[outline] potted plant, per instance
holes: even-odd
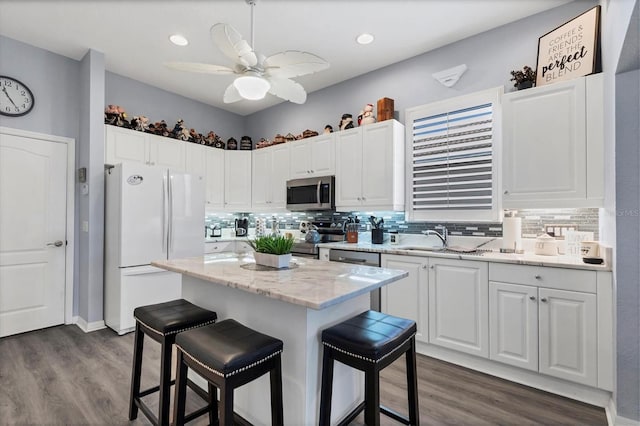
[[[530,88],[535,84],[536,78],[536,72],[530,67],[525,65],[522,71],[511,71],[512,79],[511,77],[510,81],[515,81],[514,86],[519,90]]]
[[[258,237],[254,240],[249,240],[249,243],[255,251],[254,256],[256,264],[277,268],[284,268],[288,267],[291,259],[291,251],[294,241],[293,237],[288,237],[277,235],[271,235]]]

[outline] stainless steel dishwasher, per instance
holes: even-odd
[[[330,261],[368,266],[380,267],[380,254],[378,253],[353,251],[336,249],[330,249]],[[371,309],[373,310],[380,311],[380,288],[371,291]]]

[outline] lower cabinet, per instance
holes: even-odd
[[[490,359],[589,386],[598,386],[597,307],[597,294],[491,281],[489,285],[490,289]],[[571,272],[566,271],[566,280],[571,282]]]
[[[488,299],[488,263],[483,262],[434,258],[429,258],[429,290],[428,301],[429,343],[467,353],[487,358],[489,354]]]
[[[428,276],[427,272],[428,258],[397,255],[383,255],[381,257],[381,266],[385,268],[404,270],[408,272],[409,276],[381,288],[381,311],[388,314],[416,321],[417,328],[416,341],[428,342],[428,317],[427,313],[428,299]]]

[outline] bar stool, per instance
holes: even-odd
[[[233,395],[234,389],[252,381],[269,372],[270,376],[272,425],[283,425],[283,410],[281,356],[283,341],[250,329],[231,318],[223,321],[179,334],[176,339],[177,354],[176,367],[176,390],[174,404],[174,426],[183,426],[186,420],[184,415],[185,407],[187,369],[191,368],[208,381],[212,405],[217,399],[217,389],[220,389],[219,425],[225,426],[233,423],[234,416],[233,407]]]
[[[139,408],[154,425],[169,425],[170,397],[170,387],[175,382],[171,380],[171,369],[172,347],[179,332],[204,326],[215,322],[217,318],[217,313],[199,307],[183,299],[139,307],[134,310],[134,317],[136,321],[134,344],[133,363],[130,398],[129,419],[133,420],[137,418]],[[141,391],[140,384],[145,334],[159,343],[161,343],[160,385]],[[158,416],[156,417],[141,398],[159,390],[159,403]],[[211,400],[207,406],[191,414],[189,418],[194,418],[208,412],[211,407]],[[205,392],[200,391],[200,396],[209,399]],[[200,389],[193,385],[194,390],[199,391]]]
[[[334,360],[365,372],[365,400],[346,416],[340,424],[345,425],[352,421],[361,411],[365,410],[365,424],[370,425],[380,425],[380,412],[406,425],[419,425],[419,420],[415,344],[416,325],[414,321],[400,318],[374,311],[367,311],[322,331],[323,355],[320,415],[319,422],[320,426],[329,425],[331,417],[331,407],[333,372]],[[405,353],[406,359],[409,419],[386,407],[380,406],[379,381],[379,372]]]

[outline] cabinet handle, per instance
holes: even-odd
[[[357,200],[359,201],[362,199],[359,197],[357,197]]]
[[[541,280],[542,279],[541,275],[536,275],[533,277],[537,280]]]
[[[435,269],[435,267],[436,266],[432,265],[431,264],[430,269],[434,270],[432,269]]]
[[[544,297],[540,299],[542,302],[547,302],[547,298],[544,298]]]
[[[314,170],[309,171],[312,173],[314,173]]]
[[[425,264],[423,264],[422,267],[422,269],[427,269],[427,265]]]
[[[506,195],[510,194],[509,193],[509,191],[508,190],[504,190],[503,194]]]
[[[535,298],[537,297],[533,296],[528,297],[530,298],[530,300],[534,301],[537,299]]]
[[[362,197],[362,201],[365,201],[367,199],[364,197]]]

